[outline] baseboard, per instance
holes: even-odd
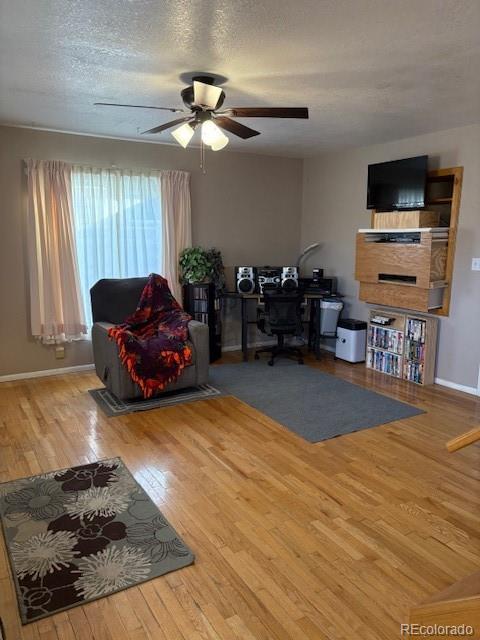
[[[249,343],[248,347],[249,349],[259,347],[275,345],[277,341],[271,340],[269,341],[260,341],[252,343]],[[239,351],[241,350],[241,344],[236,345],[222,346],[222,352],[226,352]],[[322,344],[320,349],[335,353],[335,348],[330,345],[326,344]],[[306,346],[302,344],[298,346]]]
[[[267,340],[263,341],[260,341],[249,343],[248,347],[249,349],[259,347],[268,346],[276,344],[276,341],[272,340]],[[240,344],[235,344],[237,345],[222,346],[222,352],[240,351],[242,347]]]
[[[0,376],[0,383],[25,379],[51,376],[86,371],[94,369],[94,364],[81,365],[29,372],[25,372]],[[439,378],[435,378],[435,384],[480,397],[480,388],[471,387]],[[274,345],[276,341],[259,341],[248,345],[252,348]],[[231,345],[222,347],[223,352],[241,351],[241,345]],[[329,345],[322,345],[322,350],[335,352],[335,348]]]
[[[336,352],[336,348],[333,346],[328,344],[324,344],[322,343],[320,348],[322,350],[334,353]]]
[[[459,384],[439,378],[435,378],[434,382],[439,385],[444,386],[449,388],[476,396],[480,396],[480,389],[478,388],[468,386]]]
[[[94,369],[94,364],[85,364],[87,365],[82,365],[37,371],[5,375],[0,377],[0,383],[5,382],[32,378],[45,377],[70,373],[80,372]]]

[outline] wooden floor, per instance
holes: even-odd
[[[312,445],[232,396],[109,419],[104,417],[86,391],[99,383],[91,372],[0,384],[0,481],[119,455],[196,554],[196,564],[139,586],[26,626],[21,627],[4,544],[0,543],[0,614],[4,619],[8,640],[34,639],[85,640],[316,639],[388,640],[399,637],[399,623],[408,621],[409,606],[480,568],[480,448],[477,444],[455,454],[447,454],[444,442],[480,422],[480,399],[436,386],[424,389],[367,370],[362,366],[336,362],[327,354],[319,364],[309,359],[310,365],[424,408],[426,414]]]

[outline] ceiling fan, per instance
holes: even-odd
[[[229,107],[221,110],[225,99],[225,93],[220,86],[215,86],[215,77],[207,75],[197,75],[192,78],[193,84],[181,90],[181,96],[185,105],[190,112],[175,120],[165,123],[143,132],[143,134],[154,134],[162,132],[178,125],[171,133],[177,142],[186,148],[193,136],[197,127],[201,126],[201,141],[215,151],[220,150],[228,144],[229,140],[222,130],[229,132],[243,139],[248,139],[261,133],[232,119],[236,117],[245,118],[249,117],[286,118],[296,118],[305,119],[309,117],[307,108]],[[96,102],[95,105],[124,107],[147,108],[169,111],[175,113],[186,113],[185,109],[139,105]]]

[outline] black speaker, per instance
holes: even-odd
[[[289,292],[294,291],[298,288],[298,271],[297,267],[293,266],[293,267],[282,267],[281,283],[282,289]]]
[[[251,266],[241,266],[239,267],[235,267],[235,273],[236,289],[238,293],[243,294],[251,294],[255,292],[256,286],[256,268]]]

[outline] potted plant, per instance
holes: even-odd
[[[197,246],[184,249],[181,253],[179,258],[180,272],[180,279],[182,284],[208,283],[213,282],[218,292],[225,287],[224,270],[222,256],[220,251],[214,248],[206,249]]]
[[[224,266],[221,251],[215,248],[212,248],[207,251],[207,255],[210,262],[211,268],[211,279],[215,286],[217,293],[223,291],[225,287],[225,281]]]

